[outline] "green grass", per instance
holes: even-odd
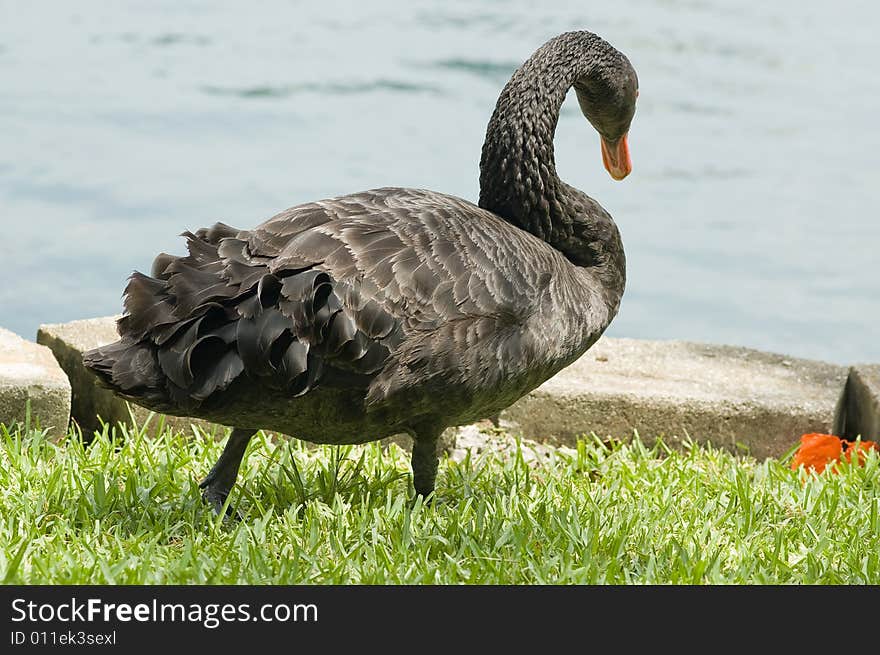
[[[635,441],[609,447],[590,437],[571,450],[529,466],[519,449],[515,457],[486,456],[461,462],[442,461],[434,504],[412,503],[408,455],[396,446],[308,447],[296,441],[274,441],[261,433],[253,440],[232,499],[246,519],[235,525],[216,518],[201,504],[197,483],[220,453],[222,441],[167,432],[152,440],[139,429],[122,430],[118,436],[98,433],[87,447],[75,432],[53,445],[38,432],[0,427],[0,578],[6,583],[47,584],[482,583],[494,584],[575,583],[783,583],[880,584],[880,462],[873,452],[864,467],[843,465],[838,475],[802,476],[788,468],[786,459],[761,462],[694,444],[681,453]]]

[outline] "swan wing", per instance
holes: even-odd
[[[536,307],[552,256],[545,244],[462,199],[428,191],[386,188],[300,205],[279,214],[250,231],[222,225],[185,233],[189,254],[182,257],[160,254],[150,276],[133,273],[125,293],[125,313],[118,323],[122,342],[91,357],[92,365],[110,385],[133,397],[166,398],[166,403],[191,409],[215,398],[243,375],[298,396],[323,383],[364,386],[368,402],[377,403],[423,380],[493,374],[492,360],[514,356],[520,329]]]

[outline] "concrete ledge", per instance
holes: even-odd
[[[579,435],[595,432],[600,437],[630,438],[635,429],[646,444],[661,436],[668,445],[680,443],[686,436],[740,453],[748,453],[758,458],[781,455],[791,448],[805,432],[830,432],[837,402],[847,375],[846,367],[737,347],[677,341],[656,341],[602,338],[580,359],[500,414],[501,424],[527,438],[572,446]]]
[[[94,375],[86,369],[82,362],[82,354],[88,350],[117,340],[116,322],[118,315],[79,320],[61,324],[45,324],[40,326],[37,335],[37,342],[48,347],[69,379],[72,389],[71,416],[86,433],[100,428],[100,419],[112,425],[120,423],[130,424],[132,415],[140,426],[148,419],[150,411],[120,398],[111,391],[99,386]],[[154,435],[163,417],[165,426],[188,434],[193,424],[209,432],[217,427],[200,419],[160,415],[154,415],[147,432]],[[220,427],[216,433],[221,435],[226,428]]]
[[[38,425],[42,429],[48,429],[47,435],[55,440],[66,432],[70,416],[71,398],[71,387],[65,374],[58,365],[49,349],[24,339],[8,330],[0,328],[0,421],[8,426],[26,420],[28,402],[30,406],[31,425]]]
[[[863,440],[880,441],[880,365],[859,364],[850,368],[843,393],[840,399],[835,418],[834,434],[853,440],[860,436]]]

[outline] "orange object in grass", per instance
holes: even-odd
[[[846,441],[847,447],[844,457],[850,462],[852,462],[854,451],[857,451],[858,455],[858,465],[864,466],[867,452],[873,449],[880,453],[880,447],[876,442],[868,441],[854,442]]]
[[[858,453],[858,465],[864,465],[867,451],[872,449],[880,450],[875,442],[867,441],[855,442],[843,440],[833,435],[814,433],[802,435],[800,445],[791,462],[791,469],[795,470],[802,464],[806,470],[811,470],[821,474],[830,464],[835,470],[834,464],[842,459],[852,462],[854,451]]]

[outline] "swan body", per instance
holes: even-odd
[[[104,384],[133,402],[163,413],[198,417],[234,427],[223,455],[202,483],[205,498],[219,513],[235,480],[246,443],[257,429],[274,430],[316,443],[361,443],[404,432],[414,436],[413,469],[415,490],[426,495],[433,489],[437,463],[436,440],[444,428],[492,416],[578,358],[597,340],[617,312],[625,283],[625,261],[617,227],[597,202],[556,178],[551,142],[564,92],[574,85],[584,112],[602,136],[603,162],[615,178],[625,176],[630,167],[626,138],[637,92],[635,73],[624,56],[590,32],[569,32],[549,41],[518,70],[501,94],[482,149],[480,206],[453,196],[421,189],[381,188],[294,206],[247,231],[221,224],[186,233],[187,256],[158,255],[149,276],[135,271],[125,291],[125,313],[118,323],[119,341],[85,353],[84,362]]]

